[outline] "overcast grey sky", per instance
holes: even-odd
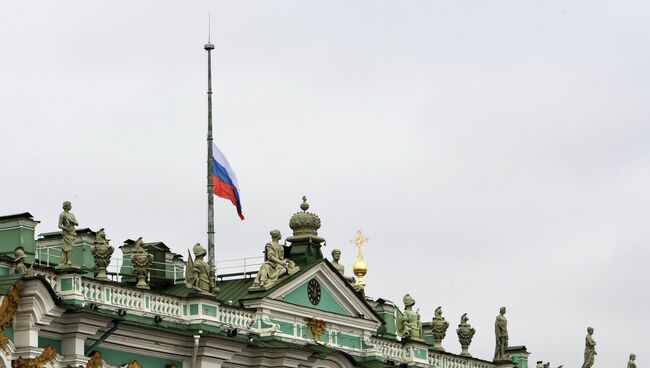
[[[3,2],[0,6],[0,214],[29,211],[41,222],[38,232],[54,231],[63,200],[70,200],[81,227],[104,228],[115,247],[128,237],[164,242],[182,254],[197,241],[205,243],[206,60],[207,14],[211,10],[214,57],[215,140],[237,171],[246,221],[240,222],[230,202],[216,199],[217,259],[260,255],[272,227],[290,236],[288,221],[304,193],[322,221],[327,253],[338,246],[349,271],[356,251],[349,241],[360,228],[371,240],[364,253],[369,266],[367,294],[399,303],[406,292],[415,297],[424,320],[430,320],[439,304],[451,325],[443,345],[451,352],[461,351],[454,331],[464,311],[478,332],[470,349],[475,356],[491,360],[494,347],[494,320],[500,306],[507,305],[511,345],[526,345],[536,359],[572,367],[581,366],[586,326],[594,326],[597,345],[596,367],[624,366],[630,352],[637,352],[639,367],[650,367],[650,279],[649,275],[650,151],[650,1],[579,1],[319,1],[218,1],[164,2],[66,1]]]

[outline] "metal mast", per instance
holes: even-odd
[[[211,52],[214,48],[209,39],[207,44],[205,44],[204,48],[207,52],[208,72],[208,85],[207,89],[208,109],[208,123],[207,144],[208,148],[207,159],[207,185],[208,207],[208,228],[207,232],[208,238],[208,254],[210,262],[213,266],[215,265],[214,234],[214,199],[213,190],[214,186],[213,179],[213,147],[212,124],[212,92],[211,57]]]

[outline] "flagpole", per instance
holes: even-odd
[[[211,62],[211,52],[214,48],[209,39],[207,44],[205,44],[204,48],[207,52],[208,72],[208,87],[207,91],[208,107],[208,125],[207,144],[208,148],[207,159],[207,185],[208,207],[208,228],[207,232],[208,238],[208,254],[210,264],[214,267],[215,263],[214,234],[214,199],[213,190],[214,186],[213,179],[213,147],[212,124],[212,85]]]

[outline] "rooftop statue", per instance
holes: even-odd
[[[208,293],[216,293],[214,279],[214,274],[212,266],[203,260],[207,253],[208,252],[198,243],[193,248],[193,252],[196,258],[193,260],[188,250],[188,261],[186,269],[185,283],[188,288],[192,288],[201,292]]]
[[[153,262],[153,255],[147,252],[143,245],[142,237],[140,237],[135,242],[131,257],[131,261],[135,272],[137,276],[137,282],[135,286],[136,288],[145,289],[149,289],[149,287],[146,280],[148,268],[150,267]]]
[[[63,212],[59,215],[58,226],[62,231],[63,240],[61,256],[59,264],[59,267],[67,267],[72,266],[71,254],[76,237],[76,233],[75,226],[79,225],[74,214],[70,211],[72,207],[70,201],[65,201],[63,204]]]
[[[25,274],[29,271],[28,270],[24,263],[24,260],[26,256],[24,250],[23,246],[19,246],[15,248],[14,253],[14,262],[16,263],[15,268],[15,274]]]
[[[272,230],[270,233],[271,237],[271,241],[265,245],[265,260],[260,269],[250,289],[268,289],[278,282],[280,278],[286,275],[291,275],[299,271],[300,268],[291,260],[285,259],[284,252],[284,247],[279,242],[281,238],[281,234],[279,230]]]
[[[508,346],[508,339],[509,341],[507,326],[507,321],[505,317],[506,307],[500,307],[500,314],[496,317],[495,326],[496,348],[495,346],[494,362],[498,361],[509,360],[506,354],[506,350]]]
[[[635,368],[637,367],[635,362],[636,356],[635,354],[630,354],[629,360],[628,363],[627,368]]]
[[[354,277],[345,277],[345,266],[344,266],[338,262],[341,260],[341,250],[339,249],[336,249],[332,250],[332,265],[345,279],[351,282],[350,279],[354,280]]]
[[[96,267],[97,274],[95,278],[98,280],[109,280],[109,279],[106,273],[107,267],[110,263],[111,257],[114,251],[113,247],[109,245],[104,229],[103,227],[95,234],[95,238],[93,242],[93,247],[91,248],[91,252],[93,256]]]
[[[589,368],[593,367],[595,355],[597,355],[595,349],[596,343],[593,337],[594,328],[588,326],[587,331],[587,335],[585,339],[584,364],[583,362],[582,368]]]
[[[442,342],[446,334],[449,324],[446,320],[442,315],[442,310],[440,306],[436,308],[434,317],[431,324],[434,343],[433,349],[441,351],[445,351],[442,346]]]
[[[422,339],[422,325],[420,320],[420,316],[418,312],[413,312],[412,309],[415,303],[415,299],[408,294],[406,294],[403,299],[405,309],[402,316],[398,318],[397,323],[398,334],[403,338],[410,338],[420,340]]]
[[[344,279],[350,283],[354,290],[362,294],[364,290],[364,285],[357,284],[355,278],[351,276],[345,276],[345,266],[339,263],[341,255],[341,251],[339,249],[335,249],[331,252],[332,258],[332,264],[338,272],[342,275]]]
[[[467,317],[467,313],[464,313],[461,317],[460,323],[457,329],[457,333],[462,350],[460,355],[465,356],[471,356],[468,350],[469,346],[476,331],[468,323],[469,318]]]

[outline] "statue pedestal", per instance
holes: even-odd
[[[469,345],[465,346],[461,346],[462,351],[461,352],[460,354],[461,356],[472,357],[468,349],[469,347]]]
[[[82,271],[80,266],[74,265],[59,265],[55,267],[55,273],[58,274],[70,274],[72,273],[77,274],[81,274],[85,273]]]
[[[95,277],[96,280],[107,281],[109,281],[110,280],[106,272],[106,267],[97,267],[97,274]]]
[[[441,346],[442,340],[437,340],[439,339],[434,338],[434,344],[432,348],[434,350],[443,352],[446,350]]]
[[[149,290],[150,288],[147,283],[146,280],[146,275],[139,275],[138,274],[137,279],[138,280],[135,286],[136,288],[141,289]]]
[[[291,246],[285,248],[285,256],[294,261],[297,266],[304,266],[319,261],[323,259],[321,248],[321,243],[325,241],[323,238],[316,236],[306,236],[296,236],[288,237],[286,240],[291,243]]]
[[[492,363],[494,363],[496,368],[513,368],[515,367],[514,363],[510,360],[508,359],[504,359],[506,360],[497,360]]]

